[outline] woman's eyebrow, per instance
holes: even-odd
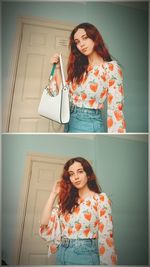
[[[82,38],[88,35],[86,34],[83,35],[79,38]],[[80,39],[74,39],[74,41],[78,41]]]
[[[76,171],[83,170],[83,168],[82,168],[80,168]]]
[[[79,168],[79,169],[76,170],[78,171],[83,170],[83,168]],[[75,173],[72,171],[68,171],[68,173]]]

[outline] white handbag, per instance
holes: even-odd
[[[50,91],[48,86],[46,86],[43,92],[38,109],[38,113],[42,116],[60,123],[68,123],[70,118],[69,96],[69,89],[66,83],[64,75],[62,59],[61,53],[59,57],[60,61],[60,65],[62,81],[60,86],[59,91],[57,95],[53,95]],[[50,76],[49,80],[51,81],[53,77],[56,66],[56,64],[53,64],[53,67]]]

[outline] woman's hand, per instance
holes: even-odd
[[[51,193],[56,196],[59,194],[60,190],[60,184],[61,180],[60,179],[56,181],[55,182],[52,189]]]
[[[48,225],[49,220],[53,207],[55,200],[58,195],[60,191],[60,184],[61,180],[57,180],[56,182],[55,180],[54,186],[53,184],[52,190],[48,199],[45,205],[42,215],[41,220],[41,224],[44,225]]]
[[[59,54],[57,53],[53,55],[51,59],[51,63],[54,64],[54,63],[59,64]]]

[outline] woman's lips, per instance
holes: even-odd
[[[75,185],[79,185],[80,183],[80,181],[79,181],[75,183]]]
[[[82,49],[82,52],[86,52],[87,48],[83,48],[85,49]]]

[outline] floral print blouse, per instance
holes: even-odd
[[[79,107],[97,109],[103,109],[105,100],[107,99],[107,131],[111,133],[115,132],[122,133],[126,132],[126,125],[123,113],[124,96],[123,81],[123,76],[122,71],[116,60],[109,62],[105,62],[101,65],[97,65],[91,66],[89,64],[88,71],[88,76],[84,72],[83,78],[80,84],[72,83],[69,84],[70,90],[69,89],[70,95],[70,102]]]
[[[60,214],[58,207],[53,208],[49,221],[48,225],[40,225],[39,233],[41,237],[45,240],[49,242],[49,246],[48,253],[50,255],[56,252],[57,248],[61,241],[61,236],[73,239],[98,238],[98,248],[100,259],[100,265],[115,265],[117,262],[117,256],[114,243],[113,234],[113,229],[111,209],[111,204],[109,199],[105,193],[97,194],[99,193],[94,193],[94,195],[86,197],[85,199],[79,199],[79,206],[74,208],[73,213]]]

